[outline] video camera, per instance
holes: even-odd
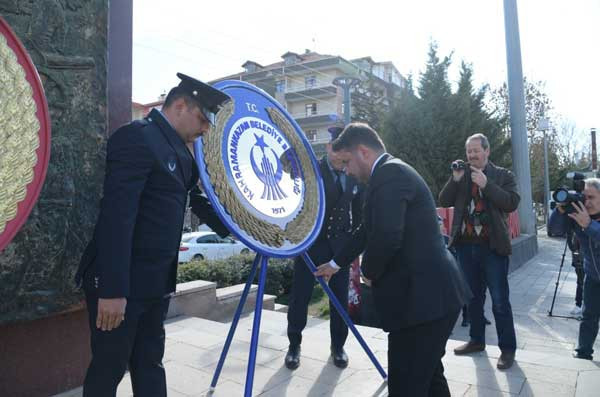
[[[572,213],[576,211],[572,203],[577,202],[585,203],[585,195],[582,193],[585,187],[585,177],[582,173],[576,172],[568,172],[566,177],[573,180],[573,190],[569,190],[564,187],[556,189],[552,196],[554,201],[550,204],[553,210],[558,204],[562,205],[566,213]]]
[[[451,163],[451,169],[454,171],[463,170],[465,170],[469,169],[469,163],[466,162],[462,160],[456,160]]]

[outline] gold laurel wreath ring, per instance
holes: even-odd
[[[245,208],[236,195],[226,176],[224,160],[221,155],[221,146],[226,124],[234,112],[235,106],[234,100],[230,100],[217,113],[215,125],[210,132],[202,137],[203,143],[203,152],[206,169],[210,182],[221,204],[238,226],[256,240],[270,247],[282,247],[287,239],[292,243],[297,244],[305,240],[314,228],[319,209],[319,196],[317,175],[313,168],[310,154],[292,125],[281,112],[273,106],[266,109],[271,119],[296,152],[304,178],[305,189],[303,206],[295,218],[285,225],[285,229],[257,217]]]
[[[23,46],[5,21],[0,16],[0,251],[9,243],[25,221],[36,201],[41,189],[48,165],[50,149],[50,125],[48,109],[42,86],[36,69]]]

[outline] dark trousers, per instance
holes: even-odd
[[[287,331],[289,340],[291,346],[300,345],[302,341],[302,332],[305,327],[307,322],[308,306],[316,280],[313,274],[310,272],[303,259],[296,257],[294,264],[294,273],[290,301],[289,301],[287,318],[288,320],[288,327]],[[348,333],[348,329],[344,321],[330,301],[330,326],[331,346],[339,350],[344,346]],[[348,301],[349,277],[349,268],[345,269],[340,269],[337,273],[333,275],[328,284],[334,294],[347,313]]]
[[[389,397],[407,396],[416,397],[449,397],[450,393],[444,373],[444,368],[441,360],[445,353],[446,344],[459,314],[460,310],[456,311],[440,319],[408,328],[392,331],[388,335],[388,387]]]
[[[118,385],[129,366],[130,374],[134,395],[143,397],[147,396],[160,397],[167,395],[165,372],[162,363],[165,341],[164,321],[167,313],[170,299],[169,297],[151,300],[127,300],[125,319],[117,328],[110,331],[102,331],[96,327],[97,307],[98,298],[92,294],[86,294],[86,298],[90,324],[92,359],[85,376],[83,397],[104,397],[115,396]]]
[[[485,286],[489,288],[492,301],[492,306],[499,343],[498,344],[501,351],[512,352],[516,351],[516,339],[512,309],[509,299],[509,293],[508,274],[509,260],[508,256],[501,256],[490,250],[487,244],[457,244],[456,247],[460,265],[463,270],[474,297],[469,303],[470,329],[470,339],[475,342],[485,344],[485,323],[484,318]]]
[[[593,346],[599,330],[600,314],[600,281],[591,278],[587,275],[585,278],[583,292],[584,297],[583,302],[582,319],[580,323],[578,342],[578,346],[576,350],[580,356],[591,358],[594,352]]]

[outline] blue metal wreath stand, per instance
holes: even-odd
[[[258,288],[253,322],[252,333],[248,362],[244,396],[248,397],[252,396],[252,392],[260,326],[264,291],[269,258],[258,253],[255,258],[232,322],[212,380],[209,393],[211,394],[215,391],[217,383],[237,327],[243,308],[248,296],[255,275],[260,263],[260,270]],[[330,299],[334,306],[356,338],[382,377],[384,381],[387,381],[387,374],[353,323],[349,316],[322,277],[317,277],[317,280]],[[316,267],[306,252],[302,256],[302,257],[312,273],[317,271]]]
[[[316,266],[306,252],[311,244],[317,236],[322,225],[324,214],[324,190],[317,163],[309,143],[303,135],[300,128],[295,121],[280,104],[266,93],[253,85],[238,80],[229,80],[216,83],[215,87],[225,92],[243,106],[237,106],[232,119],[251,116],[267,121],[270,120],[264,109],[271,107],[277,108],[288,120],[294,127],[307,151],[312,154],[310,159],[317,181],[320,206],[315,224],[309,237],[299,244],[291,248],[283,249],[276,249],[265,246],[253,239],[237,226],[228,213],[221,206],[208,177],[202,147],[202,140],[198,139],[195,144],[196,161],[200,170],[200,177],[206,194],[220,218],[242,242],[254,249],[257,253],[233,319],[210,386],[209,395],[214,393],[220,375],[253,281],[260,266],[260,271],[247,370],[244,397],[250,397],[252,392],[265,285],[269,258],[274,257],[292,257],[300,255],[304,260],[311,273],[317,272]],[[388,378],[386,373],[354,325],[349,316],[322,277],[318,277],[317,280],[344,321],[355,336],[385,382]],[[227,149],[225,144],[222,149],[222,155],[226,157]],[[226,126],[225,135],[229,131]]]

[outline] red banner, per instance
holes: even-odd
[[[361,297],[360,276],[360,261],[358,257],[352,264],[350,268],[349,281],[348,306],[348,312],[350,316],[353,320],[358,319],[360,314]]]

